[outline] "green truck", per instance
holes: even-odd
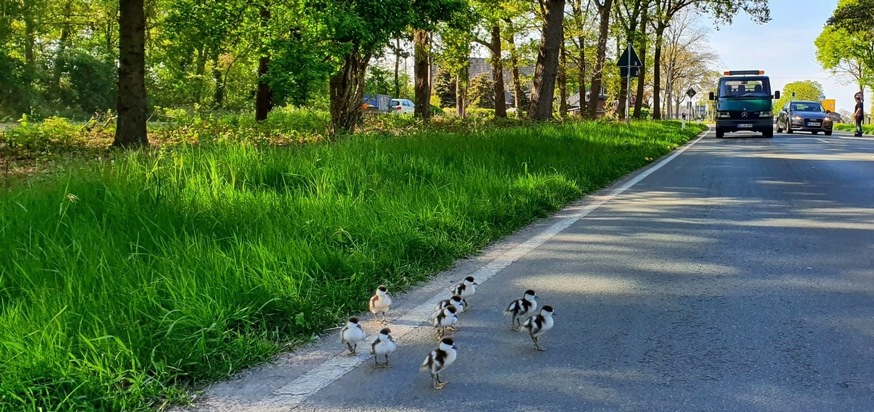
[[[769,79],[762,70],[745,70],[741,71],[726,71],[719,80],[716,94],[710,91],[709,100],[716,100],[716,138],[723,138],[726,132],[745,131],[761,132],[765,137],[772,138],[774,133],[774,120],[772,104],[772,99],[780,99],[780,92],[776,91],[772,94]]]

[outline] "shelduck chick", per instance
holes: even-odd
[[[454,324],[458,322],[457,309],[451,305],[442,309],[434,315],[433,325],[437,331],[437,337],[441,339],[444,335],[447,328],[455,331]]]
[[[518,330],[522,323],[522,320],[532,315],[537,308],[536,295],[533,290],[528,290],[523,294],[523,298],[512,301],[504,312],[507,315],[511,315],[511,328],[514,330]]]
[[[452,338],[447,337],[442,339],[438,347],[429,354],[421,365],[421,370],[428,370],[432,378],[433,387],[438,390],[443,389],[448,382],[440,380],[439,373],[443,371],[456,360],[457,354],[457,349]]]
[[[455,295],[451,297],[452,298],[441,300],[434,310],[438,312],[445,308],[449,306],[453,306],[457,309],[457,313],[461,313],[464,312],[465,308],[464,302],[462,297],[458,295]]]
[[[472,296],[476,293],[476,286],[478,286],[473,276],[468,276],[457,284],[451,289],[452,294],[455,295],[461,296],[465,307],[469,309],[470,307],[466,299]]]
[[[547,350],[539,345],[539,337],[551,329],[554,324],[553,315],[555,314],[552,307],[548,305],[544,305],[539,314],[531,317],[522,324],[522,329],[528,331],[535,345],[535,348],[540,351],[544,351]]]
[[[388,328],[383,328],[379,333],[378,338],[371,344],[371,352],[374,356],[375,364],[375,368],[390,368],[391,366],[389,362],[389,355],[396,350],[397,346],[391,335],[391,330]],[[378,360],[380,354],[385,356],[385,363],[381,364]]]
[[[384,324],[387,323],[386,313],[390,310],[392,303],[391,297],[387,291],[386,286],[380,285],[377,289],[374,295],[370,298],[369,305],[369,311],[373,314],[374,320],[379,321],[377,316],[380,312],[383,318],[380,322]]]
[[[349,354],[353,355],[357,353],[357,345],[365,339],[365,333],[360,325],[357,317],[350,317],[345,326],[341,329],[340,336],[340,342],[346,345],[349,350]]]

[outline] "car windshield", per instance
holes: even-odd
[[[767,78],[745,78],[726,78],[720,79],[719,88],[719,95],[725,97],[771,97],[770,85]]]
[[[789,104],[792,111],[817,112],[824,112],[820,103],[810,102],[796,102]]]

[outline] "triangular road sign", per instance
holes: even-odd
[[[617,66],[624,67],[641,67],[643,66],[638,56],[634,50],[633,45],[629,44],[624,51],[620,57],[617,62]]]

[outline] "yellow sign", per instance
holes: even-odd
[[[835,99],[824,99],[821,103],[824,110],[831,112],[835,112]]]

